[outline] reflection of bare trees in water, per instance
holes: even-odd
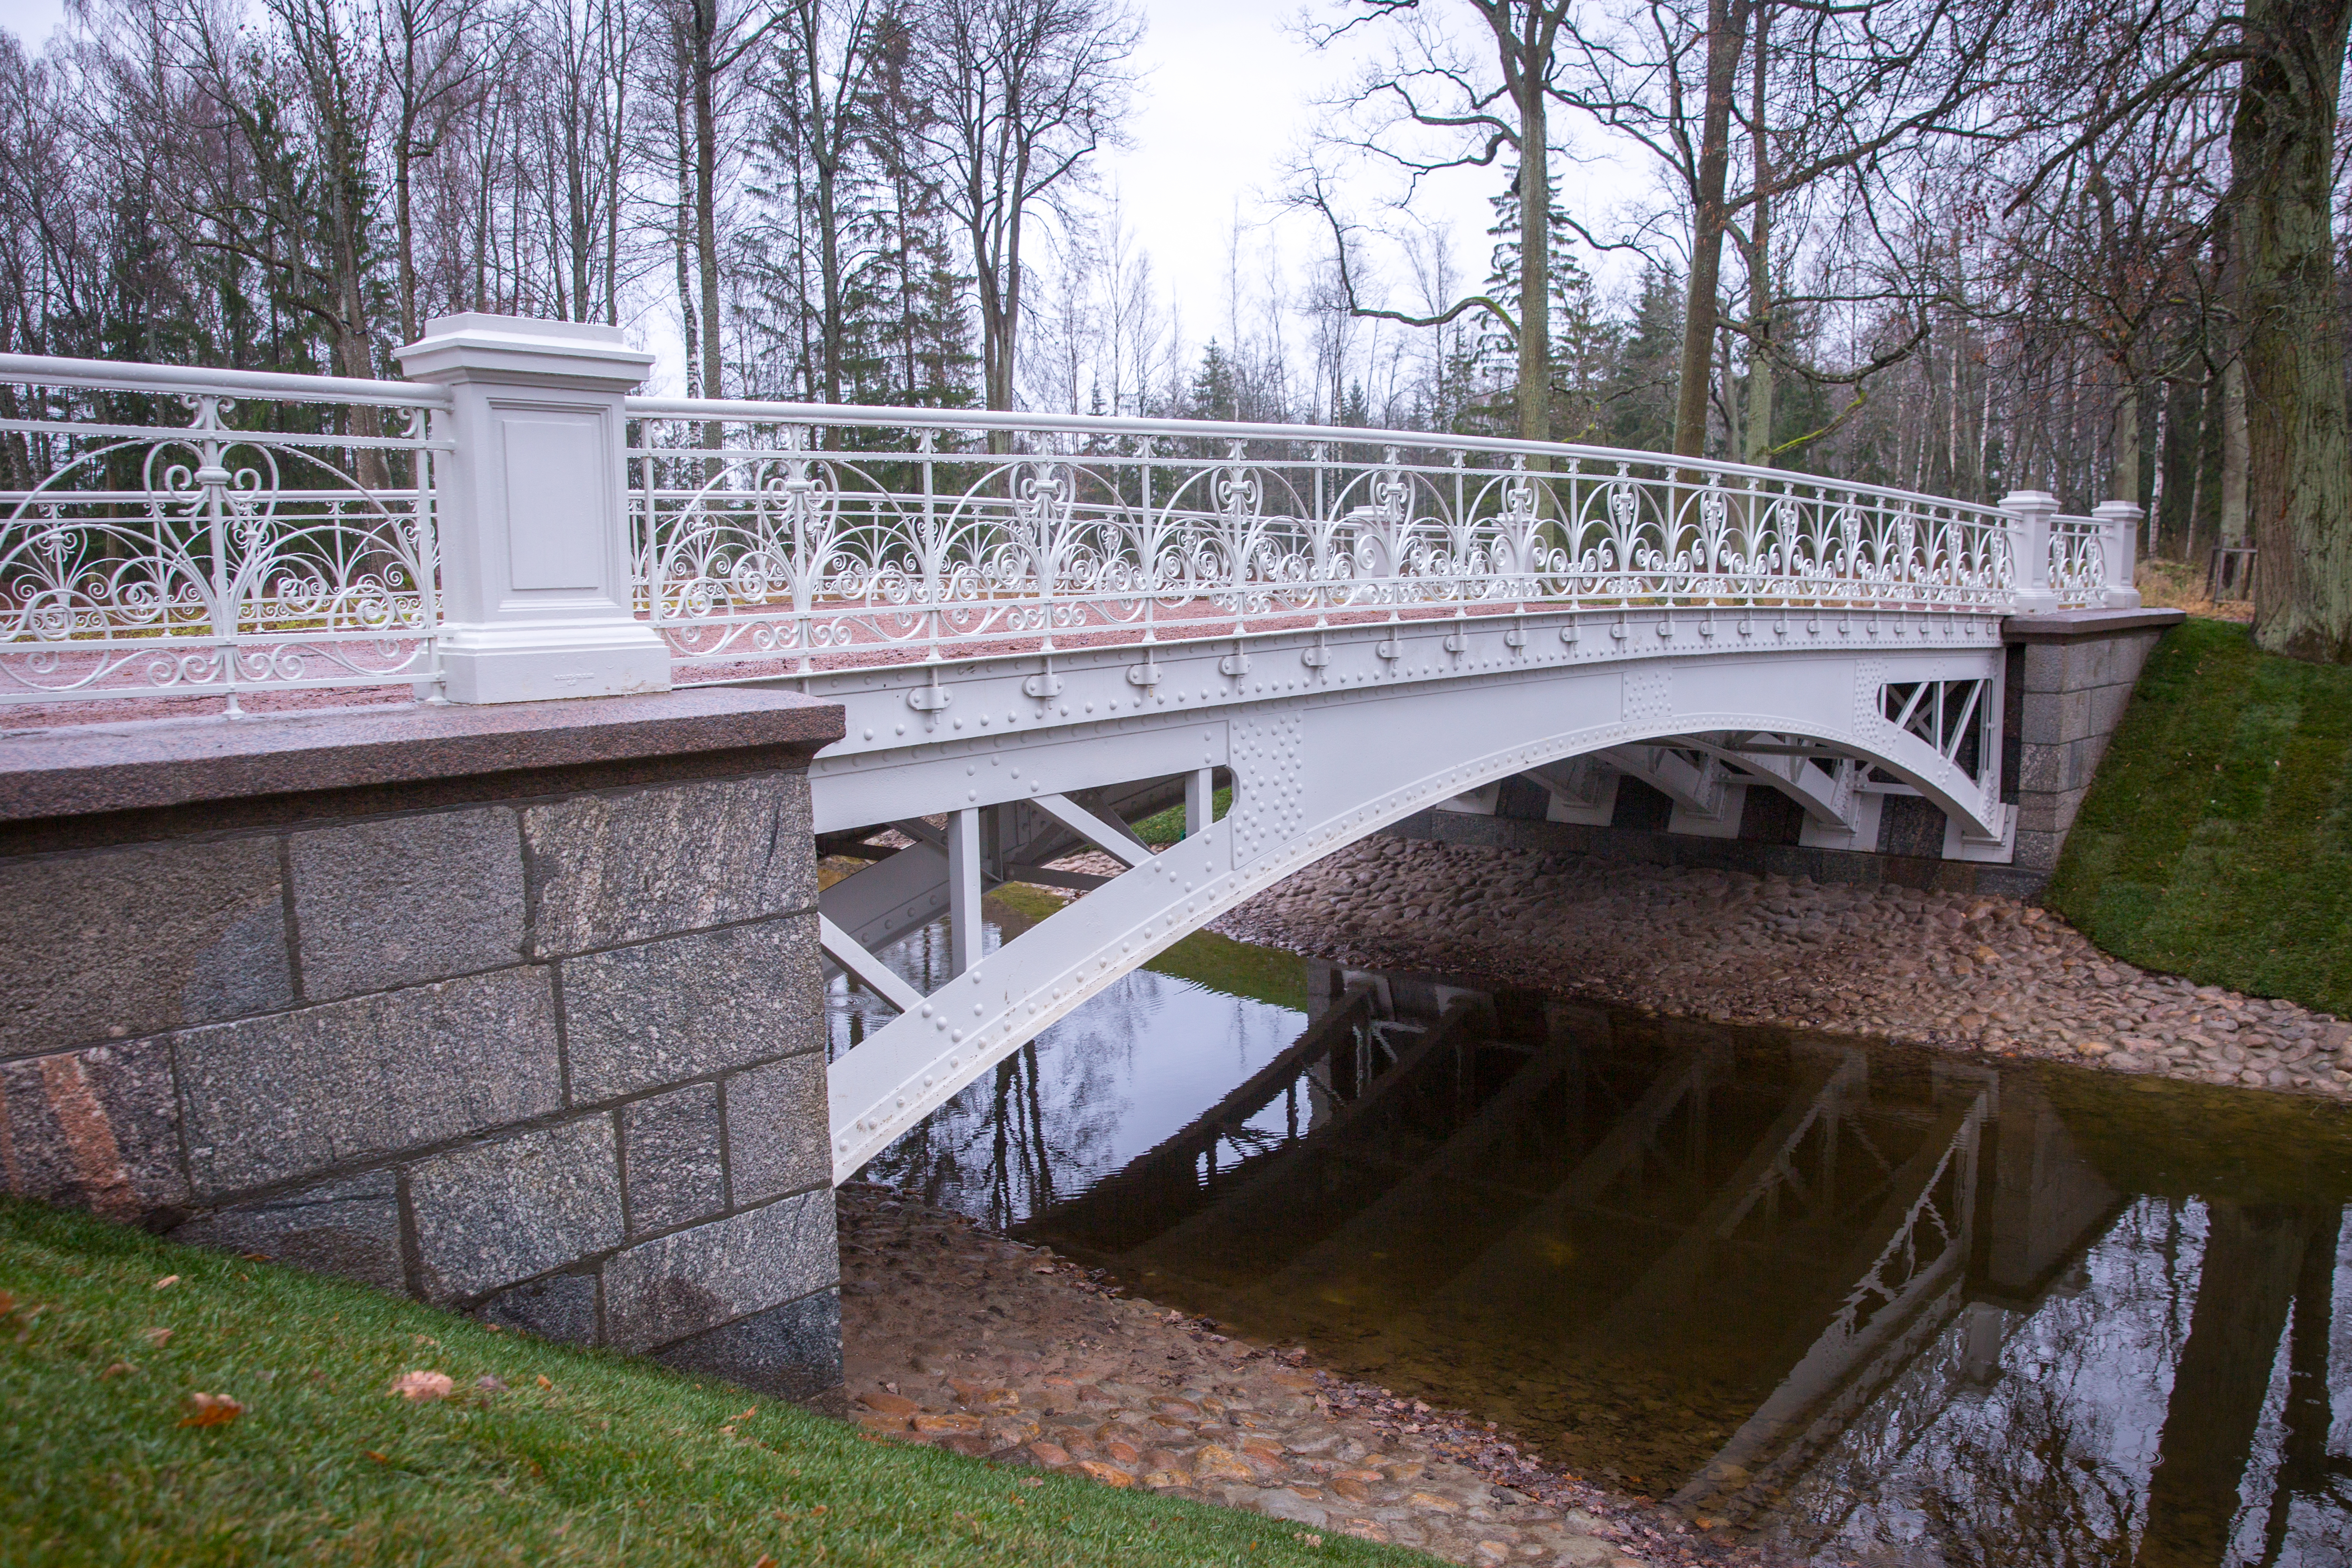
[[[1122,1087],[1131,1076],[1134,1044],[1146,1031],[1158,985],[1178,983],[1141,973],[1091,1002],[1084,1014],[1065,1021],[999,1064],[993,1073],[971,1085],[879,1156],[870,1168],[876,1177],[1002,1227],[1026,1218],[1109,1167],[1117,1126],[1130,1106]]]
[[[2115,1568],[2129,1563],[2142,1505],[2137,1482],[2108,1463],[2114,1436],[2103,1414],[2063,1384],[2019,1381],[2006,1388],[2006,1419],[1996,1426],[1965,1427],[1943,1447],[1938,1476],[1917,1488],[1916,1502],[1942,1563],[1952,1568]]]
[[[2334,1416],[2335,1295],[2347,1260],[2341,1213],[2333,1207],[2146,1198],[2129,1205],[2071,1276],[2054,1282],[2030,1310],[2006,1311],[1995,1354],[1971,1356],[1962,1323],[1899,1380],[1791,1491],[1786,1529],[1792,1544],[1859,1552],[1907,1539],[1919,1560],[1955,1568],[2315,1568],[2352,1561],[2352,1463],[2328,1451]]]
[[[2143,1489],[2152,1436],[2167,1407],[2166,1373],[2180,1360],[2200,1273],[2206,1232],[2202,1208],[2149,1196],[2127,1205],[2077,1266],[2048,1286],[2030,1311],[1983,1304],[1962,1309],[1939,1339],[1870,1405],[1793,1489],[1783,1521],[1790,1537],[1811,1548],[1864,1549],[1906,1539],[1916,1541],[1916,1560],[1958,1568],[2130,1564],[2147,1513]]]

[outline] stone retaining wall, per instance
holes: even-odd
[[[2014,867],[2037,876],[2031,890],[2036,893],[2056,868],[2062,848],[2106,748],[2122,720],[2143,667],[2165,630],[2186,617],[2175,610],[2011,618],[2006,629],[2011,649],[2006,718],[2016,742],[2015,803],[2019,811]]]
[[[559,1339],[610,1345],[795,1396],[839,1383],[837,1277],[806,759],[840,731],[840,710],[782,693],[686,693],[493,709],[413,709],[64,730],[0,737],[0,971],[11,1005],[0,1023],[0,1169],[11,1192],[146,1224],[185,1241],[284,1258]],[[306,777],[350,781],[324,791],[273,788]]]

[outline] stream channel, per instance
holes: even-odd
[[[1846,1038],[1696,1024],[1426,974],[1358,973],[1203,933],[1177,945],[1003,1063],[871,1163],[865,1174],[1112,1273],[1134,1291],[1267,1343],[1302,1343],[1332,1370],[1498,1423],[1569,1470],[1667,1501],[1691,1518],[1820,1564],[2345,1565],[2352,1555],[2352,1112],[2308,1100],[2028,1062],[1993,1064]],[[836,1055],[890,1016],[887,1004],[836,976],[830,1006]],[[945,978],[944,927],[915,931],[882,956],[923,989]],[[992,898],[991,948],[1038,914]]]

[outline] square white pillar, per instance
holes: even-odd
[[[2057,499],[2047,491],[2019,490],[2006,495],[1999,505],[2008,518],[2014,575],[2015,610],[2021,614],[2045,614],[2056,611],[2060,606],[2051,577],[2050,556],[2052,521],[2058,510]]]
[[[2103,601],[2107,608],[2140,608],[2143,600],[2135,584],[2136,556],[2140,527],[2146,516],[2144,510],[2134,503],[2111,500],[2094,508],[2092,515],[2102,526],[2104,552],[2107,572]]]
[[[629,346],[617,328],[467,312],[432,320],[421,339],[394,353],[411,380],[448,386],[456,403],[444,428],[456,448],[437,456],[436,503],[444,622],[440,653],[446,694],[453,702],[485,703],[659,691],[669,686],[669,651],[653,628],[635,615],[625,510],[625,396],[644,381],[655,356]]]

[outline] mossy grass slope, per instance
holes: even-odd
[[[2242,626],[2194,619],[2168,633],[2150,658],[2075,824],[2045,900],[2105,949],[2144,967],[2352,1016],[2352,668],[2309,665],[2258,652]]]
[[[1257,1517],[1029,1473],[867,1436],[783,1403],[671,1373],[645,1362],[530,1341],[360,1287],[258,1262],[182,1248],[108,1223],[0,1198],[0,1561],[11,1564],[1261,1564],[1427,1563],[1427,1558]],[[394,1378],[422,1368],[454,1378],[456,1396],[421,1405],[386,1394]],[[222,1426],[181,1424],[198,1391],[241,1401],[244,1414]]]

